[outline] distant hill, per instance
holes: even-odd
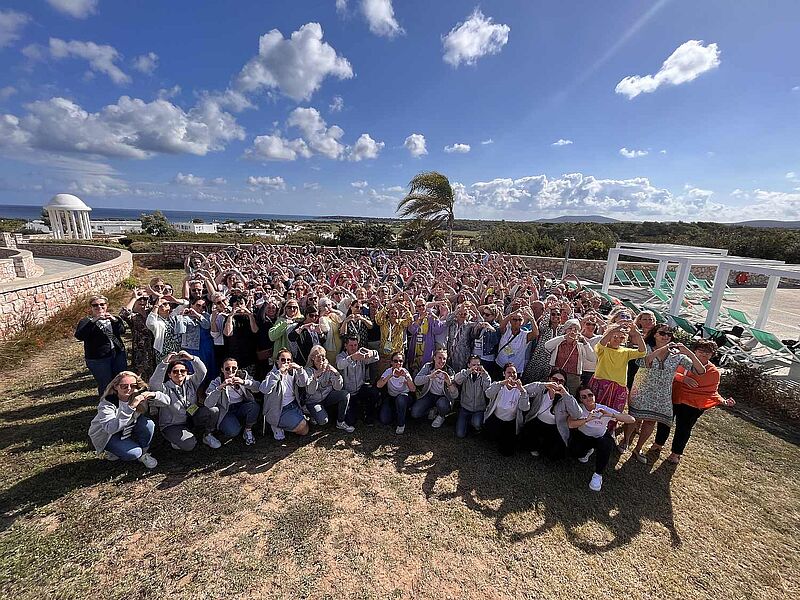
[[[743,222],[731,223],[731,225],[755,227],[768,228],[777,228],[800,229],[800,221],[788,221],[766,220],[752,220]]]
[[[576,216],[574,215],[565,215],[560,217],[550,218],[543,218],[532,222],[541,223],[619,223],[619,220],[603,216],[597,215]]]

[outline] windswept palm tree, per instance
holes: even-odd
[[[448,249],[452,252],[452,236],[454,217],[454,193],[450,183],[446,176],[434,171],[418,173],[409,183],[410,191],[398,204],[397,211],[401,218],[408,217],[418,219],[422,229],[430,238],[438,230],[446,227],[448,234]]]

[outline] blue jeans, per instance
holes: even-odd
[[[439,416],[446,417],[452,409],[451,401],[445,396],[436,396],[429,392],[417,399],[411,407],[410,412],[412,418],[417,419],[424,417],[435,405]]]
[[[348,408],[350,399],[350,394],[344,390],[332,390],[324,400],[320,403],[308,403],[306,407],[313,421],[318,425],[326,425],[329,420],[329,416],[326,407],[330,407],[337,406],[337,422],[344,422]]]
[[[484,411],[470,411],[460,406],[456,424],[456,433],[457,437],[462,438],[466,437],[468,427],[470,424],[477,433],[482,429],[484,417]]]
[[[155,428],[155,423],[148,416],[140,415],[134,426],[131,436],[126,439],[122,439],[122,432],[118,432],[111,436],[104,449],[124,461],[133,461],[138,460],[149,447],[154,436]]]
[[[228,411],[223,419],[219,423],[218,429],[223,438],[232,438],[238,435],[242,430],[242,425],[246,428],[251,429],[256,422],[260,412],[260,407],[255,401],[242,401],[229,406]]]
[[[126,353],[123,349],[122,351],[113,353],[106,357],[97,359],[86,359],[86,365],[96,380],[98,387],[98,392],[101,397],[107,386],[116,375],[127,369],[127,357]]]
[[[387,395],[384,398],[380,408],[379,417],[380,422],[384,425],[389,425],[392,421],[392,412],[394,407],[394,416],[396,421],[396,425],[400,427],[404,427],[406,423],[406,414],[410,399],[409,394],[400,394],[394,397]]]

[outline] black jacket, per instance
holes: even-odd
[[[104,358],[110,355],[112,351],[121,352],[125,350],[125,348],[122,337],[126,331],[126,327],[124,321],[118,317],[114,317],[111,321],[111,325],[113,334],[111,339],[104,333],[101,327],[89,317],[85,317],[79,323],[75,332],[75,337],[84,342],[84,353],[86,359],[95,359]]]

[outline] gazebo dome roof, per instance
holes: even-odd
[[[62,193],[55,195],[44,208],[47,209],[75,210],[76,211],[89,211],[93,210],[79,198],[71,194]]]

